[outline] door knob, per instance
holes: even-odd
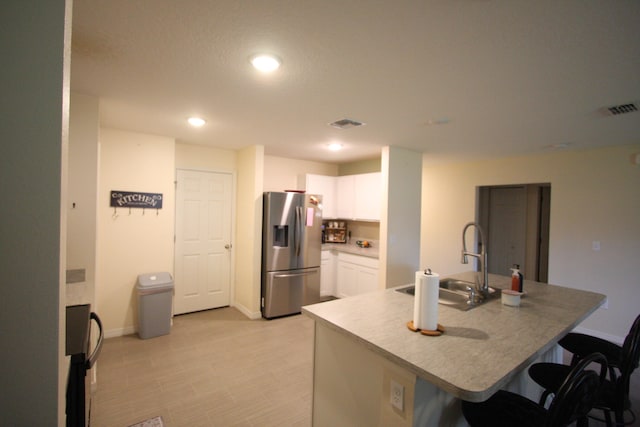
[[[231,244],[226,244],[225,247],[226,250],[231,249],[232,245],[231,247]]]

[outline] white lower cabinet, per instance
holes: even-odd
[[[335,267],[337,255],[330,250],[323,250],[321,253],[321,272],[320,295],[321,297],[332,296],[336,296],[336,269]]]
[[[378,259],[345,253],[339,253],[337,263],[337,282],[336,297],[342,298],[373,291],[378,289],[378,267],[379,263]]]

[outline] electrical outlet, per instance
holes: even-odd
[[[404,410],[404,387],[400,384],[392,379],[390,381],[390,403],[396,408],[403,413]]]

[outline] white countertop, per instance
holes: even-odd
[[[371,240],[371,247],[366,248],[362,248],[356,245],[356,240],[352,239],[350,243],[322,243],[322,250],[331,250],[353,254],[373,258],[379,258],[378,242]]]
[[[525,280],[524,289],[527,293],[519,307],[504,306],[498,298],[465,312],[439,304],[438,321],[447,331],[440,337],[430,337],[412,332],[405,325],[413,317],[413,296],[389,289],[303,307],[302,311],[314,320],[351,338],[378,354],[460,399],[472,401],[484,401],[503,386],[516,374],[526,367],[539,355],[545,352],[595,310],[605,301],[605,295]],[[504,289],[510,287],[510,277],[488,275],[491,287]],[[473,272],[447,276],[469,280]]]

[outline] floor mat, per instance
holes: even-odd
[[[164,426],[163,421],[161,416],[156,417],[152,418],[146,420],[139,423],[134,424],[128,427],[162,427]]]

